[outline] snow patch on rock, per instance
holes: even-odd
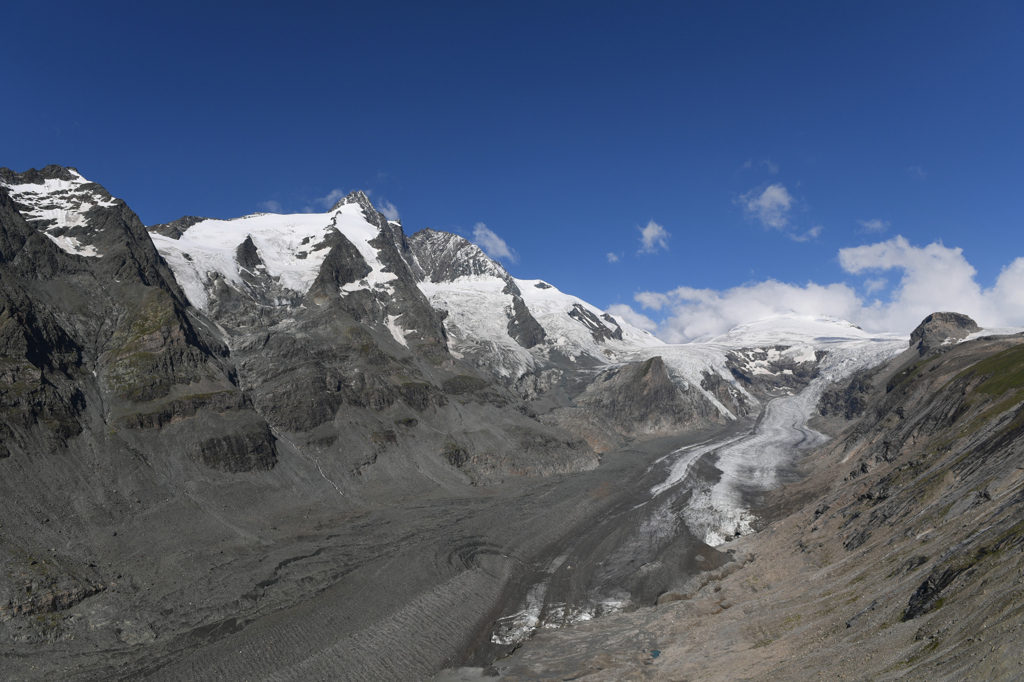
[[[70,179],[48,178],[39,183],[14,183],[0,182],[19,206],[23,217],[67,253],[88,257],[103,257],[94,245],[82,242],[95,230],[90,229],[86,213],[96,207],[115,207],[118,201],[107,194],[101,187],[90,182],[73,169],[65,169]]]

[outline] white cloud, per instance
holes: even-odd
[[[767,168],[768,172],[772,175],[778,174],[779,170],[779,166],[773,162],[769,159],[763,159],[760,163]]]
[[[869,295],[877,291],[883,290],[889,282],[886,278],[878,278],[865,280],[863,285],[865,293]]]
[[[512,263],[517,262],[518,257],[514,250],[510,249],[503,239],[481,222],[474,226],[472,242],[478,246],[490,257],[496,259],[501,259],[503,258]]]
[[[275,213],[282,213],[282,205],[278,201],[274,200],[266,200],[268,201],[260,202],[257,206],[266,212]]]
[[[926,171],[920,166],[911,166],[906,169],[907,174],[913,179],[918,180],[922,180],[926,179],[927,175]]]
[[[758,189],[751,190],[740,197],[739,202],[749,217],[758,219],[765,228],[782,229],[788,225],[788,213],[794,203],[794,199],[782,184],[771,184],[758,194]]]
[[[609,263],[615,263],[619,261],[620,257],[616,254],[612,252],[608,252],[610,253],[607,253],[607,259]]]
[[[664,227],[651,220],[646,227],[638,228],[641,233],[641,253],[656,253],[659,248],[668,250],[667,240],[671,235]]]
[[[884,232],[890,226],[890,222],[877,219],[872,219],[870,220],[858,220],[857,222],[863,227],[865,232]]]
[[[798,242],[805,242],[817,238],[823,230],[823,226],[819,225],[813,227],[806,232],[802,234],[789,233],[790,238]]]
[[[624,304],[613,304],[605,311],[609,314],[621,317],[630,324],[636,327],[654,333],[658,327],[657,323],[641,313],[636,312],[631,306]]]
[[[892,288],[887,300],[867,302],[846,282],[822,285],[812,282],[802,285],[769,280],[720,291],[683,287],[667,292],[640,292],[634,298],[645,308],[667,312],[667,316],[658,327],[658,335],[669,342],[682,342],[723,333],[736,325],[780,313],[827,314],[846,319],[868,330],[908,333],[928,314],[938,311],[954,311],[971,315],[982,327],[1024,326],[1024,258],[1018,258],[1004,268],[993,287],[985,290],[975,281],[976,271],[964,257],[961,249],[945,247],[941,242],[919,248],[899,235],[885,242],[839,250],[839,263],[848,274],[857,275],[896,271],[901,272],[899,283]],[[884,288],[889,283],[880,277],[870,277],[863,285],[868,295]]]
[[[389,221],[396,221],[400,219],[399,212],[397,208],[390,202],[386,200],[382,200],[378,209]]]
[[[656,310],[661,310],[662,308],[671,304],[671,300],[669,295],[652,292],[639,292],[633,298],[645,308]]]
[[[336,188],[323,197],[316,199],[316,203],[320,204],[329,209],[338,201],[348,195],[349,193],[339,188]]]
[[[827,313],[848,319],[857,309],[860,303],[854,291],[843,284],[823,286],[812,283],[802,286],[770,280],[760,283],[745,285],[722,291],[681,287],[665,294],[640,293],[635,298],[645,307],[649,307],[645,302],[658,301],[669,308],[669,316],[659,325],[658,336],[666,341],[676,343],[711,337],[725,332],[738,324],[781,313],[794,312],[805,314]]]

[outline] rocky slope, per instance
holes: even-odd
[[[803,479],[768,494],[760,506],[762,531],[727,544],[746,563],[733,572],[711,571],[680,601],[663,601],[657,609],[619,615],[569,630],[545,632],[511,658],[497,663],[505,680],[584,677],[597,680],[740,679],[803,680],[824,676],[879,680],[1021,679],[1024,609],[1024,442],[1020,416],[1024,399],[1024,340],[1022,336],[983,337],[958,344],[974,321],[941,313],[929,317],[913,335],[911,349],[884,365],[858,374],[823,395],[817,425],[835,437],[802,463]],[[921,338],[937,341],[921,349]]]
[[[483,645],[508,611],[544,579],[559,583],[552,591],[587,612],[600,596],[643,605],[700,570],[700,561],[731,566],[728,557],[676,522],[670,534],[651,533],[656,505],[638,505],[666,453],[686,443],[747,428],[774,397],[794,396],[825,373],[839,378],[867,362],[892,356],[893,337],[874,337],[838,320],[785,316],[699,344],[672,347],[542,280],[518,280],[463,237],[427,229],[410,236],[356,191],[322,214],[257,214],[227,221],[193,217],[146,228],[126,204],[71,168],[50,166],[20,174],[0,168],[0,659],[10,679],[186,679],[275,677],[289,679],[419,679],[456,662],[503,652]],[[864,377],[827,395],[829,419],[861,418],[877,385]],[[919,352],[960,352],[928,332]],[[639,575],[631,564],[641,552],[660,567]],[[709,463],[694,470],[711,482],[726,474]],[[681,514],[689,499],[684,494],[664,506]],[[583,566],[563,560],[570,544]],[[946,317],[938,321],[968,332],[962,321]]]

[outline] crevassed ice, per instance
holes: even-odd
[[[765,406],[765,413],[756,430],[722,443],[694,447],[680,451],[665,481],[651,489],[655,495],[684,480],[697,458],[714,451],[717,467],[723,474],[715,485],[698,485],[684,514],[687,526],[712,547],[721,544],[730,536],[752,533],[751,523],[755,517],[743,504],[743,490],[768,490],[779,485],[778,474],[781,467],[793,461],[801,451],[822,444],[828,438],[806,426],[825,386],[859,370],[884,362],[906,350],[906,337],[884,336],[822,345],[830,351],[820,365],[819,376],[798,395],[775,399]]]

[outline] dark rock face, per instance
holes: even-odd
[[[547,336],[543,328],[532,315],[520,296],[513,296],[513,314],[507,326],[509,335],[522,346],[527,349],[532,348],[543,342]]]
[[[0,181],[10,185],[33,184],[43,184],[45,180],[51,179],[69,181],[75,180],[77,169],[70,167],[63,167],[52,164],[38,170],[33,168],[21,173],[16,172],[6,168],[0,168]]]
[[[953,312],[938,312],[927,316],[911,334],[910,346],[918,349],[920,355],[924,356],[929,352],[941,349],[951,341],[957,341],[981,329],[974,320],[966,315]]]
[[[825,355],[825,351],[816,351],[814,359],[800,362],[784,354],[787,349],[784,345],[770,348],[761,348],[745,349],[729,352],[727,356],[727,366],[734,377],[749,391],[759,396],[769,398],[787,390],[798,390],[807,386],[818,374],[818,364]]]
[[[308,295],[313,301],[325,299],[332,294],[337,295],[339,288],[347,284],[354,283],[365,277],[370,273],[371,269],[357,249],[348,238],[335,229],[320,247],[327,246],[330,250],[322,265],[319,273]]]
[[[209,415],[206,421],[209,426],[207,433],[218,434],[195,442],[188,447],[189,455],[212,469],[234,473],[271,470],[277,461],[277,452],[274,438],[264,420],[242,417],[243,424],[226,424],[227,419],[221,416]]]
[[[615,328],[611,333],[611,338],[621,341],[623,340],[622,330],[619,324],[612,316],[607,313],[605,313],[600,317]]]
[[[573,308],[569,311],[568,315],[585,326],[590,332],[595,341],[599,342],[611,339],[622,340],[622,331],[618,324],[611,317],[606,314],[603,317],[614,326],[614,330],[610,329],[599,317],[589,310],[579,304],[574,304]]]
[[[183,216],[183,217],[169,223],[155,225],[147,227],[150,232],[159,234],[174,239],[178,239],[192,226],[205,220],[206,218],[194,216]]]
[[[860,372],[841,384],[829,386],[823,391],[817,406],[818,412],[823,416],[841,416],[847,420],[851,420],[862,415],[869,405],[869,394],[872,389],[870,372]]]
[[[680,433],[724,422],[724,418],[703,396],[682,390],[673,382],[662,358],[653,357],[641,363],[635,363],[602,373],[580,394],[574,398],[575,408],[557,410],[544,418],[546,422],[558,425],[584,437],[601,453],[622,442],[622,438],[647,437]]]
[[[247,236],[245,240],[236,250],[236,259],[241,267],[250,271],[255,271],[257,267],[264,264],[252,239],[251,236]]]
[[[481,249],[464,238],[457,235],[425,228],[409,237],[410,247],[423,271],[425,280],[432,282],[449,282],[464,276],[495,276],[511,282],[511,278],[503,268],[485,255]]]
[[[2,392],[12,410],[0,430],[11,434],[3,450],[27,452],[34,438],[69,446],[68,439],[83,433],[96,418],[118,427],[158,429],[172,419],[190,419],[211,401],[227,411],[236,410],[260,421],[245,399],[223,400],[220,396],[230,392],[241,396],[230,369],[216,355],[217,344],[203,339],[184,310],[184,296],[135,214],[94,183],[83,183],[73,170],[53,166],[22,174],[0,171],[0,245],[6,246],[0,272],[4,284],[4,358],[25,358],[5,363],[11,390]],[[68,254],[42,233],[54,235],[54,226],[45,220],[24,221],[21,214],[58,204],[66,208],[76,238],[96,250],[97,256]],[[47,179],[70,183],[70,188],[48,196],[41,188]],[[19,202],[12,202],[7,185],[18,187]],[[76,216],[75,209],[92,201],[101,202]],[[40,190],[25,189],[39,183]]]

